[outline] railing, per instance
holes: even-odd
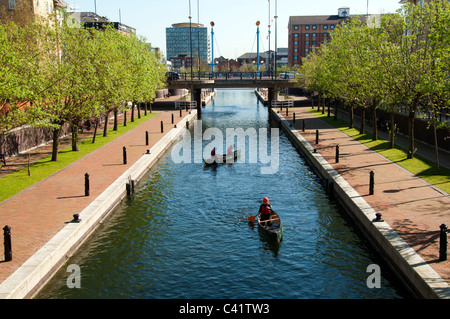
[[[269,80],[267,79],[276,80],[289,80],[294,79],[300,77],[300,74],[289,73],[281,72],[272,73],[266,72],[216,72],[212,73],[202,72],[195,72],[191,73],[187,72],[185,73],[179,73],[179,79],[171,78],[172,81],[177,80],[196,80],[194,79],[203,80],[211,80],[215,79],[228,80],[235,80],[237,79],[242,80],[246,79],[263,80]]]
[[[276,108],[280,108],[287,107],[285,108],[293,107],[293,100],[291,99],[287,99],[289,100],[273,100],[272,103],[272,107]]]
[[[187,101],[175,101],[175,109],[186,109],[184,110],[192,109],[197,107],[197,101],[189,101],[185,100]]]

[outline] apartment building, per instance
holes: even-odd
[[[18,24],[22,24],[29,23],[34,17],[41,16],[47,16],[51,14],[56,10],[66,8],[69,6],[64,0],[0,0],[0,21],[12,21]]]
[[[203,24],[191,23],[177,23],[166,29],[166,49],[167,59],[175,58],[186,53],[188,56],[192,56],[194,63],[199,59],[205,62],[210,61],[210,46],[207,28]]]
[[[288,66],[294,66],[301,65],[303,58],[308,56],[309,53],[317,49],[320,45],[331,41],[331,35],[335,27],[343,21],[352,17],[350,14],[350,8],[346,7],[340,7],[337,15],[296,16],[292,16],[289,18],[288,29]]]

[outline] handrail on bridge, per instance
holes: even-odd
[[[200,80],[203,79],[213,80],[214,79],[226,79],[224,80],[233,79],[239,79],[241,80],[246,79],[263,80],[261,79],[284,80],[288,80],[298,78],[300,74],[280,72],[275,73],[263,72],[213,72],[215,73],[207,72],[199,72],[195,73],[179,73],[179,80],[184,80],[184,81],[196,79]]]
[[[184,110],[192,109],[197,107],[197,101],[179,100],[177,101],[175,101],[175,109],[186,109]]]
[[[294,103],[292,99],[287,99],[289,100],[273,100],[272,103],[272,107],[276,108],[280,108],[287,107],[285,108],[292,107],[293,107]]]

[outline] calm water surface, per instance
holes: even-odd
[[[200,163],[175,164],[168,152],[139,183],[134,198],[124,201],[44,288],[37,298],[104,298],[229,299],[280,298],[284,299],[309,298],[401,298],[407,297],[392,277],[389,271],[374,254],[337,206],[327,198],[318,178],[305,163],[284,134],[280,133],[279,146],[279,169],[276,174],[262,175],[260,163],[237,163],[215,167],[205,167]],[[219,90],[215,101],[203,110],[203,128],[269,128],[268,109],[258,102],[252,90]],[[269,196],[273,208],[282,216],[285,237],[278,247],[261,237],[256,226],[246,220],[255,214],[264,196]],[[369,275],[366,270],[370,264],[380,264],[382,277],[380,289],[368,289],[366,282]],[[81,289],[69,289],[66,284],[69,264],[79,265],[81,272]]]

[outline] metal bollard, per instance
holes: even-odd
[[[296,116],[294,112],[293,114],[293,123],[297,122],[296,121]]]
[[[88,173],[86,173],[85,176],[85,196],[90,196],[90,177]]]
[[[180,117],[182,117],[182,109],[181,107],[179,113],[180,111]]]
[[[320,143],[319,142],[319,130],[316,130],[316,144]]]
[[[287,106],[286,108],[286,115],[287,117],[289,113],[289,109]]]
[[[146,145],[149,145],[149,134],[147,130],[146,133]]]
[[[444,224],[443,223],[440,227],[440,241],[439,256],[439,260],[442,261],[446,261],[447,259],[447,243],[448,245],[447,238],[448,229],[447,226]]]
[[[123,150],[123,164],[126,165],[127,163],[127,157],[126,148],[124,145]]]
[[[305,120],[303,120],[302,131],[305,132],[305,127],[306,125]]]
[[[171,117],[171,124],[174,124],[174,115],[172,112]]]
[[[161,121],[161,133],[165,132],[164,131],[163,125],[163,121]]]
[[[12,254],[11,235],[11,227],[7,225],[3,228],[4,232],[4,248],[5,262],[12,261]]]
[[[369,190],[369,194],[372,195],[374,194],[374,173],[372,170],[370,173],[370,179]]]
[[[335,155],[336,159],[336,163],[339,163],[339,145],[336,145],[336,157]]]

